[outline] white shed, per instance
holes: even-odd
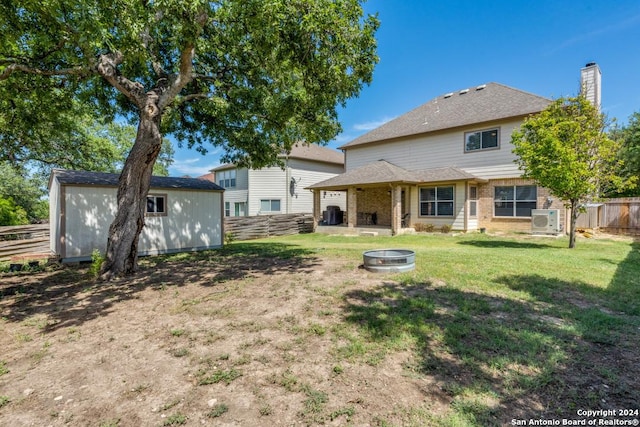
[[[148,255],[219,248],[223,243],[223,188],[205,179],[160,177],[154,176],[151,181],[147,202],[147,213],[138,246],[140,255]],[[115,216],[117,203],[118,174],[63,170],[56,169],[52,173],[49,184],[50,214],[50,249],[65,262],[90,260],[92,252],[96,249],[105,254],[109,228]]]

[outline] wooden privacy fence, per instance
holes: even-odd
[[[608,233],[617,234],[640,235],[640,198],[620,198],[616,199],[609,199],[600,207],[599,220],[599,228],[603,231]]]
[[[264,215],[244,217],[224,217],[225,235],[231,235],[234,240],[248,240],[275,236],[295,234],[310,233],[314,232],[314,219],[311,213],[301,213],[297,214]]]
[[[0,261],[9,261],[16,258],[39,257],[41,258],[50,254],[49,235],[49,224],[32,224],[34,225],[14,226],[4,226],[0,227]]]

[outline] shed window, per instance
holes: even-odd
[[[439,186],[437,187],[428,187],[420,189],[420,216],[453,216],[454,210],[454,186]]]
[[[494,215],[501,217],[531,217],[531,209],[536,209],[537,205],[537,187],[534,185],[525,185],[523,186],[496,186],[494,194]]]
[[[166,206],[166,200],[167,196],[164,194],[149,194],[147,197],[146,213],[150,216],[162,216],[167,215]]]
[[[465,133],[465,152],[477,151],[498,148],[499,144],[499,128],[485,130]]]

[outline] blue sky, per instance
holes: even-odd
[[[379,61],[371,85],[364,87],[359,97],[351,100],[339,112],[343,131],[328,147],[336,148],[391,119],[403,114],[439,95],[490,82],[496,82],[552,99],[578,94],[580,69],[590,62],[597,62],[602,72],[602,109],[610,117],[625,125],[631,114],[640,110],[640,0],[529,0],[494,1],[452,0],[437,1],[419,0],[370,0],[364,5],[367,13],[377,13],[381,23],[377,36]],[[200,176],[219,164],[219,154],[213,147],[205,157],[194,150],[176,149],[175,161],[169,170],[172,176]]]

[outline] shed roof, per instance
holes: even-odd
[[[66,185],[112,186],[117,187],[120,174],[110,173],[54,169],[51,176],[51,180],[57,179],[60,184]],[[152,176],[150,186],[151,188],[174,189],[183,189],[209,191],[224,191],[224,189],[216,184],[206,179],[156,176]]]
[[[552,101],[546,98],[497,83],[488,83],[483,85],[441,95],[407,113],[396,118],[340,147],[340,149],[348,149],[355,146],[403,137],[421,134],[469,125],[494,121],[514,117],[520,117],[539,112],[548,106]]]
[[[344,157],[343,153],[330,148],[314,144],[300,142],[293,145],[289,154],[284,153],[279,157],[287,157],[291,159],[298,159],[309,160],[327,163],[342,165],[344,164]],[[217,171],[236,167],[236,165],[231,163],[223,164],[211,170],[213,171]]]
[[[312,185],[306,188],[312,189],[343,190],[351,186],[361,186],[391,183],[399,184],[404,183],[409,184],[430,183],[450,181],[469,180],[484,182],[485,180],[474,175],[453,167],[447,167],[416,171],[410,171],[395,165],[385,160],[380,160],[360,167]]]

